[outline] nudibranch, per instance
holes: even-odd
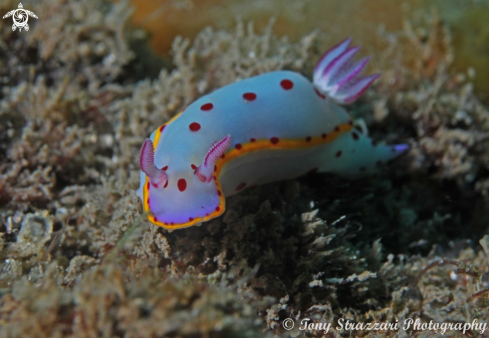
[[[156,129],[144,143],[140,152],[140,187],[137,192],[150,222],[168,229],[185,228],[219,216],[225,211],[225,198],[251,186],[293,178],[310,172],[328,172],[347,177],[356,177],[373,173],[379,165],[396,157],[407,150],[407,145],[380,145],[354,128],[352,119],[346,111],[337,104],[353,103],[379,75],[360,76],[369,58],[356,61],[351,61],[360,47],[348,48],[352,39],[347,39],[324,54],[315,67],[312,83],[300,74],[290,71],[276,71],[249,78],[226,86],[200,98],[171,120]]]

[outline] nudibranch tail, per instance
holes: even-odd
[[[391,146],[394,150],[396,152],[399,154],[401,154],[408,150],[411,147],[407,144],[398,144],[400,145],[395,145]]]
[[[359,47],[348,48],[352,39],[347,39],[325,53],[316,66],[314,72],[314,83],[319,90],[333,99],[338,103],[347,104],[351,103],[358,99],[374,80],[381,75],[376,74],[365,77],[359,76],[368,62],[370,58],[368,57],[356,62],[352,62],[353,57],[358,52]]]
[[[167,181],[167,176],[165,172],[157,168],[154,163],[154,148],[153,143],[150,139],[146,139],[143,144],[140,150],[139,162],[141,170],[145,173],[152,185],[157,188],[163,188]]]
[[[378,145],[378,151],[372,151],[372,156],[377,158],[375,159],[377,165],[393,160],[397,158],[406,152],[410,148],[408,144],[400,144],[396,145]],[[375,141],[371,141],[374,143],[375,145]]]
[[[217,161],[226,151],[231,143],[231,139],[230,135],[226,135],[222,140],[217,141],[212,144],[207,152],[202,164],[195,170],[195,174],[198,179],[202,182],[210,182],[213,177],[214,167]]]
[[[405,153],[409,148],[408,144],[391,145],[379,144],[366,135],[354,129],[351,131],[343,134],[336,140],[336,144],[331,148],[323,159],[325,163],[323,171],[335,173],[343,177],[350,178],[354,178],[361,177],[375,173],[383,165]]]

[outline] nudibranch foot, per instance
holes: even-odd
[[[376,74],[364,77],[359,76],[370,59],[369,57],[360,60],[356,62],[352,62],[353,57],[358,52],[359,47],[348,48],[352,39],[347,39],[331,49],[324,54],[315,67],[313,81],[317,88],[324,94],[341,104],[348,104],[353,102],[359,98],[362,94],[380,74]]]

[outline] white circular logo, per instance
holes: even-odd
[[[3,19],[12,16],[13,20],[13,24],[12,29],[14,32],[18,27],[19,31],[21,31],[23,27],[27,32],[29,30],[28,21],[28,17],[30,16],[37,19],[37,15],[30,11],[23,9],[23,5],[19,2],[18,9],[10,11],[5,16],[4,14]]]
[[[292,330],[294,327],[294,323],[293,319],[289,318],[286,318],[283,322],[282,324],[284,328],[284,329],[288,330]]]

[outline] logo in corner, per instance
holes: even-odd
[[[23,9],[23,5],[19,2],[18,9],[10,11],[5,16],[4,14],[3,19],[7,18],[11,16],[13,17],[13,21],[12,30],[15,31],[18,27],[19,31],[21,31],[23,27],[27,32],[29,30],[28,21],[28,16],[38,19],[37,15],[30,11]]]

